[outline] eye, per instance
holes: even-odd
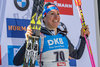
[[[51,15],[54,15],[53,11],[52,13],[51,11]]]
[[[57,15],[59,15],[59,12],[57,12]]]

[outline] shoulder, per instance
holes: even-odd
[[[50,31],[45,27],[41,27],[41,32],[40,30],[41,33],[51,35]]]

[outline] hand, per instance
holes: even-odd
[[[81,36],[84,37],[84,35],[89,36],[90,34],[90,32],[87,24],[86,27],[82,27],[81,30]]]
[[[31,36],[32,36],[33,32],[32,34],[32,30],[30,24],[27,28],[27,30],[25,34],[26,40],[28,40],[28,37]]]

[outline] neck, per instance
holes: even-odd
[[[53,34],[56,35],[57,33],[57,28],[53,29],[46,27],[48,30],[54,30],[55,33]]]

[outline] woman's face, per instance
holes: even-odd
[[[43,20],[44,20],[45,24],[46,27],[51,30],[56,29],[60,23],[60,18],[59,11],[57,10],[52,10],[50,11],[46,14],[46,15]]]

